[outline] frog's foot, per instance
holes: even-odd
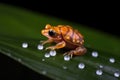
[[[72,59],[74,52],[74,50],[70,50],[72,51],[66,52],[62,55],[64,56],[67,55],[71,57]]]
[[[47,49],[51,50],[55,50],[55,47],[53,46],[49,46],[51,47],[48,47],[44,50],[49,50]]]
[[[87,49],[86,48],[82,46],[83,47],[78,47],[74,50],[72,50],[63,54],[64,55],[69,55],[72,59],[73,55],[84,55],[87,51]]]

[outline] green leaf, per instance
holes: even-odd
[[[35,71],[46,76],[56,80],[119,80],[120,78],[120,40],[119,38],[109,34],[101,32],[97,30],[91,29],[85,26],[71,22],[70,22],[53,17],[46,15],[29,11],[11,6],[9,5],[0,4],[0,52],[8,56],[22,64]],[[77,29],[84,35],[85,39],[85,46],[88,50],[86,54],[82,56],[77,56],[73,57],[70,61],[65,61],[64,58],[63,53],[66,52],[62,49],[57,51],[57,55],[53,57],[53,56],[49,58],[44,57],[45,53],[49,51],[41,50],[41,51],[37,49],[37,45],[41,42],[40,41],[48,39],[46,37],[41,35],[41,31],[45,26],[47,24],[55,25],[62,24],[66,24],[72,26],[72,27]],[[79,63],[83,63],[85,65],[84,69],[79,69],[78,66]],[[94,51],[98,52],[98,57],[94,57],[90,54]],[[25,42],[29,43],[28,44],[28,48],[22,48],[22,43],[24,43]],[[100,70],[103,72],[97,71],[99,72],[97,73],[102,75],[97,75],[95,71]],[[113,63],[109,61],[110,58],[113,59]],[[50,46],[48,45],[47,45],[43,47]],[[49,44],[52,45],[54,44]]]

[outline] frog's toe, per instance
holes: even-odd
[[[54,50],[56,48],[52,47],[48,47],[44,49],[46,50],[50,49],[48,50]]]
[[[73,57],[73,53],[71,52],[67,52],[63,54],[63,56],[67,55],[71,57],[72,58]]]

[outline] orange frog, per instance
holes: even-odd
[[[42,46],[43,45],[47,43],[51,43],[53,42],[58,43],[54,46],[51,46],[46,48],[46,50],[48,49],[53,50],[57,49],[64,48],[64,47],[69,49],[71,50],[63,54],[66,55],[70,55],[72,59],[73,54],[74,55],[82,55],[86,53],[87,49],[83,46],[84,42],[83,35],[82,37],[81,33],[71,27],[72,26],[66,25],[62,25],[52,26],[49,24],[48,24],[44,27],[46,28],[41,31],[42,35],[46,36],[48,39],[48,40],[42,42]]]

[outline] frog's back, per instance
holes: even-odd
[[[75,29],[74,29],[70,26],[66,25],[66,26],[61,25],[57,26],[60,28],[60,31],[63,38],[66,42],[72,46],[72,45],[76,45],[79,46],[83,45],[84,41],[83,37],[80,32],[79,32]]]

